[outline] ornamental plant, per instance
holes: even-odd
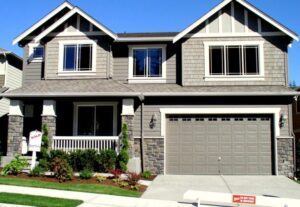
[[[119,168],[124,172],[128,171],[127,170],[127,166],[129,159],[128,149],[129,149],[128,132],[128,128],[126,123],[125,122],[122,126],[122,130],[121,149],[119,156],[118,154],[118,158],[117,167]]]
[[[5,176],[9,174],[17,175],[21,173],[21,171],[29,165],[28,161],[20,156],[21,155],[16,155],[14,159],[9,163],[6,165],[5,166],[1,172],[1,175]]]

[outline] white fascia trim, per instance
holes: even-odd
[[[91,107],[98,106],[113,106],[113,136],[117,136],[117,116],[118,102],[73,102],[74,107],[73,108],[73,135],[76,136],[77,136],[78,118],[78,107],[83,106],[93,106]]]
[[[165,44],[152,44],[146,45],[148,44],[144,45],[129,45],[129,49],[128,66],[129,66],[128,71],[128,81],[131,83],[135,83],[133,82],[140,83],[165,83],[166,81],[166,72],[167,68],[166,63],[166,49],[167,45]],[[133,50],[136,49],[147,49],[149,48],[161,48],[162,50],[162,77],[133,77]]]
[[[278,107],[254,105],[252,106],[204,106],[177,108],[160,108],[161,118],[161,134],[164,138],[164,157],[165,163],[167,158],[166,153],[166,132],[165,134],[166,126],[166,115],[169,114],[226,114],[230,115],[235,114],[233,115],[240,114],[269,114],[273,115],[274,119],[275,134],[274,139],[275,157],[274,155],[275,169],[275,174],[278,175],[278,167],[277,142],[277,138],[280,137],[280,128],[279,124],[280,118],[280,113],[281,109]],[[166,164],[164,167],[164,175],[166,172]]]
[[[176,42],[187,34],[199,25],[204,22],[210,17],[224,7],[233,0],[225,0],[211,10],[206,14],[191,25],[174,37],[173,42],[174,43]]]
[[[290,30],[284,27],[273,19],[269,17],[250,4],[243,0],[235,0],[239,3],[248,9],[253,12],[260,17],[274,26],[289,36],[293,39],[297,41],[299,40],[298,36],[295,34]]]
[[[250,80],[252,80],[252,78],[257,78],[261,80],[263,80],[265,72],[264,69],[264,41],[216,41],[212,42],[206,41],[204,43],[203,41],[204,47],[204,54],[205,60],[204,58],[205,64],[205,79],[213,81],[214,79],[218,81],[219,80],[223,81],[228,78],[228,81],[237,80],[236,78]],[[230,46],[235,45],[240,45],[244,46],[249,45],[258,45],[259,47],[259,75],[253,76],[248,75],[232,76],[220,76],[210,75],[209,72],[209,46],[227,46],[228,45]]]
[[[77,75],[81,74],[83,75],[85,74],[92,75],[94,74],[91,74],[96,72],[97,45],[97,40],[62,40],[57,43],[59,43],[58,62],[58,74],[61,75]],[[68,45],[66,44],[92,44],[92,66],[92,70],[90,71],[64,71],[63,68],[64,50],[64,45]]]
[[[31,27],[24,32],[13,40],[13,45],[14,45],[23,39],[27,36],[32,32],[43,24],[58,13],[59,12],[65,8],[73,9],[73,4],[72,6],[69,2],[65,2],[58,7],[52,11],[47,15],[36,23]]]
[[[88,20],[91,23],[107,34],[115,40],[117,37],[117,36],[104,26],[99,23],[84,12],[79,9],[80,8],[75,7],[69,12],[58,20],[58,21],[53,24],[47,29],[40,34],[34,38],[34,42],[39,42],[40,40],[51,32],[64,22],[67,20],[76,13]]]

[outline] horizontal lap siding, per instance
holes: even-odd
[[[24,51],[23,68],[23,84],[29,83],[37,80],[41,80],[42,68],[42,63],[40,62],[32,62],[28,61],[29,55],[29,49],[28,45],[24,47]]]
[[[96,75],[92,75],[89,77],[94,78],[106,78],[108,75],[108,68],[110,64],[109,61],[109,41],[107,37],[99,36],[95,37],[56,37],[47,43],[46,48],[46,56],[45,73],[45,77],[46,79],[50,79],[69,78],[65,76],[58,76],[58,71],[59,65],[58,61],[59,57],[59,41],[70,40],[97,40],[96,66]],[[82,78],[83,76],[77,76],[74,78],[79,79],[77,78]],[[68,77],[72,79],[72,76]]]
[[[161,116],[160,109],[163,108],[175,108],[178,106],[174,105],[145,105],[144,108],[144,121],[143,126],[144,132],[144,136],[149,138],[150,137],[160,137],[161,135]],[[140,137],[141,135],[141,108],[140,106],[136,109],[134,119],[134,136],[136,137]],[[290,135],[289,130],[289,122],[288,119],[284,126],[280,129],[280,136],[288,136]],[[277,105],[279,106],[276,106],[281,108],[281,114],[288,115],[288,105]],[[156,125],[152,130],[149,125],[152,117],[155,113],[157,120]],[[191,106],[189,105],[185,105],[187,106],[182,106],[182,108],[186,107],[187,108]],[[192,106],[196,108],[198,107],[196,106]],[[271,106],[274,107],[274,105]]]
[[[264,38],[256,37],[254,38],[246,37],[244,38],[192,38],[188,39],[182,44],[183,58],[183,85],[187,86],[190,85],[201,85],[205,86],[216,85],[286,85],[286,78],[285,74],[286,68],[286,40],[281,37],[274,37]],[[203,42],[208,41],[252,41],[264,41],[264,62],[265,80],[259,81],[205,81],[205,67],[204,46]]]
[[[129,45],[127,44],[115,44],[113,47],[113,75],[114,73],[113,79],[125,82],[127,82],[128,78],[129,60]],[[177,46],[171,45],[167,45],[166,58],[166,79],[167,83],[176,83],[176,58]],[[146,43],[142,45],[147,45]]]

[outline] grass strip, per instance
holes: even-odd
[[[28,179],[16,178],[0,177],[0,184],[9,185],[21,186],[32,187],[44,188],[62,190],[72,191],[83,192],[95,193],[113,195],[122,196],[135,197],[139,197],[143,194],[141,192],[133,191],[112,186],[97,184],[83,184],[61,183],[56,183],[43,181]]]
[[[0,203],[10,204],[23,205],[33,206],[42,207],[75,207],[81,204],[84,201],[78,200],[65,199],[49,197],[20,194],[10,193],[0,193]]]

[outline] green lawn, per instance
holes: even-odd
[[[37,196],[21,194],[7,193],[0,193],[0,203],[13,204],[22,205],[26,205],[42,207],[75,207],[79,205],[84,202],[78,200],[64,199],[58,198],[54,198],[42,196]]]
[[[104,194],[115,195],[119,196],[140,197],[142,193],[128,190],[112,186],[103,185],[99,184],[76,184],[60,183],[56,183],[41,181],[28,179],[14,178],[0,177],[0,184],[10,185],[21,186],[32,187],[45,188],[63,190],[73,191],[86,192]]]

